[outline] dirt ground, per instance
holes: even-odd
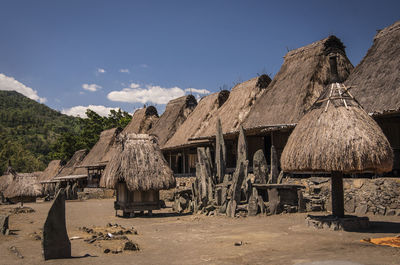
[[[116,217],[113,208],[113,199],[93,200],[83,201],[67,201],[66,206],[67,230],[70,237],[83,235],[78,227],[106,226],[107,223],[116,223],[128,228],[134,227],[139,235],[129,235],[129,239],[138,244],[141,251],[124,252],[119,254],[105,253],[102,248],[83,241],[83,239],[71,240],[73,258],[68,259],[44,261],[41,255],[41,241],[33,239],[32,234],[40,232],[52,202],[29,203],[24,205],[34,208],[36,212],[19,214],[10,216],[10,228],[15,234],[7,236],[0,235],[0,264],[196,264],[310,264],[315,265],[344,264],[348,265],[363,264],[400,264],[400,249],[360,242],[360,239],[400,235],[400,216],[369,216],[373,226],[367,233],[318,230],[306,227],[305,222],[306,213],[240,218],[231,218],[219,216],[185,215],[176,215],[168,208],[154,213],[152,217],[145,216],[133,218]],[[10,246],[15,246],[24,258],[20,259],[9,250]],[[0,212],[5,212],[17,205],[0,205]],[[235,242],[243,242],[242,246],[235,246]]]

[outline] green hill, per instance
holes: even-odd
[[[8,161],[10,161],[13,168],[18,172],[30,172],[43,170],[52,159],[68,160],[78,149],[90,149],[98,141],[101,131],[116,127],[124,128],[130,121],[132,117],[126,112],[119,110],[117,111],[111,110],[108,117],[102,117],[93,111],[89,110],[85,111],[88,117],[84,119],[65,115],[46,106],[28,98],[17,92],[13,91],[0,91],[0,176],[8,166]]]
[[[20,172],[27,172],[43,170],[51,159],[52,147],[59,139],[62,134],[66,133],[77,134],[81,129],[81,119],[65,115],[46,106],[28,98],[17,92],[13,91],[0,91],[0,173],[2,173],[7,166],[10,159],[13,167]]]

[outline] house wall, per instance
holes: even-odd
[[[387,116],[379,117],[375,118],[375,119],[379,125],[389,141],[394,152],[394,158],[393,171],[399,171],[400,169],[400,116],[398,115],[396,116]]]

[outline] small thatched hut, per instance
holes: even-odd
[[[195,173],[197,152],[196,148],[199,146],[207,146],[211,144],[209,140],[192,141],[188,140],[193,137],[199,130],[208,124],[208,118],[214,114],[226,101],[229,97],[229,91],[223,90],[223,91],[205,96],[199,101],[197,106],[193,111],[176,131],[175,133],[162,148],[164,155],[169,163],[175,174],[189,175]]]
[[[383,173],[391,170],[393,163],[393,153],[389,143],[379,126],[362,108],[343,84],[337,83],[336,57],[331,56],[333,82],[313,105],[307,114],[303,116],[290,136],[281,157],[281,165],[284,172],[326,172],[332,174],[332,210],[333,214],[340,217],[344,217],[343,188],[343,174],[370,172]]]
[[[4,197],[9,201],[15,203],[20,202],[22,206],[24,202],[35,202],[37,197],[42,196],[42,185],[38,182],[38,178],[42,172],[35,172],[31,173],[23,173],[11,174],[13,178],[11,182],[7,187],[3,194]]]
[[[126,126],[122,132],[124,134],[135,133],[139,134],[146,133],[152,128],[159,118],[157,110],[154,106],[149,106],[136,110],[132,117],[132,119],[128,125]]]
[[[395,23],[381,30],[377,33],[373,41],[373,44],[363,59],[354,69],[345,83],[348,86],[354,86],[351,90],[351,92],[370,115],[375,119],[382,129],[389,141],[394,151],[395,160],[393,168],[395,177],[400,171],[400,72],[399,68],[400,64],[400,20]]]
[[[300,48],[288,52],[284,58],[284,62],[280,70],[266,89],[266,91],[255,103],[243,124],[247,137],[254,135],[263,138],[260,142],[259,148],[263,148],[267,158],[271,156],[270,149],[274,146],[279,159],[290,133],[300,119],[319,97],[325,88],[331,81],[330,77],[329,54],[333,52],[337,55],[339,81],[342,82],[348,77],[353,66],[347,57],[345,51],[345,47],[341,41],[336,36],[329,36],[329,37]],[[269,158],[266,163],[270,163]]]
[[[118,152],[111,160],[108,164],[101,179],[101,187],[116,189],[117,193],[115,205],[115,210],[122,210],[125,216],[130,213],[147,210],[150,212],[156,209],[160,209],[159,190],[172,188],[175,187],[175,179],[172,172],[164,158],[158,146],[156,137],[143,134],[129,134],[121,136],[121,143],[118,148]]]
[[[160,147],[162,148],[165,144],[174,134],[179,127],[187,118],[197,105],[197,101],[193,95],[186,95],[169,101],[164,112],[148,132],[149,133],[157,136]]]

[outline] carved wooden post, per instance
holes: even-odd
[[[276,185],[279,174],[278,165],[278,161],[276,149],[274,145],[272,145],[271,148],[271,167],[269,183],[274,184]]]
[[[344,203],[343,182],[343,173],[339,172],[332,172],[331,179],[331,185],[332,205],[332,214],[339,217],[344,217]]]

